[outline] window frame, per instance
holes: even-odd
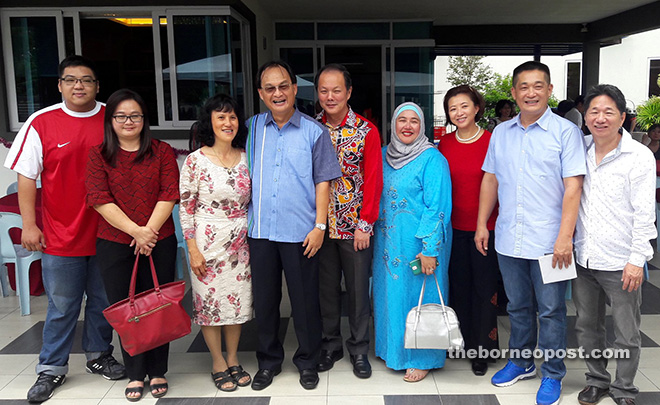
[[[3,51],[10,131],[18,131],[24,123],[18,117],[17,94],[11,36],[10,18],[21,17],[55,17],[59,59],[62,60],[66,55],[64,29],[64,17],[73,17],[74,42],[76,54],[81,54],[82,44],[80,21],[86,14],[137,15],[151,16],[152,21],[159,21],[160,16],[165,16],[170,22],[174,16],[189,15],[231,17],[240,23],[241,31],[241,60],[243,76],[242,78],[244,105],[246,116],[253,115],[253,97],[252,62],[251,47],[250,22],[231,6],[217,6],[212,8],[207,6],[177,7],[156,7],[132,6],[111,8],[102,6],[95,6],[75,8],[70,7],[52,8],[0,8],[0,19],[2,26],[0,33],[3,44]],[[178,120],[177,78],[176,74],[173,24],[167,24],[168,61],[173,68],[170,73],[172,120],[165,120],[165,97],[161,49],[161,37],[158,23],[152,24],[153,36],[154,64],[159,125],[150,127],[156,130],[178,130],[190,128],[194,121],[190,120]]]

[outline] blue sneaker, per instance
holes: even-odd
[[[555,405],[559,403],[561,392],[562,384],[560,380],[553,379],[548,377],[544,377],[537,393],[536,400],[536,405]]]
[[[499,387],[506,387],[512,385],[518,381],[524,379],[534,378],[536,375],[535,365],[533,364],[526,368],[519,367],[509,360],[506,365],[493,376],[491,380],[492,384]]]

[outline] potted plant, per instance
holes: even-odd
[[[639,128],[643,131],[648,131],[649,127],[654,124],[660,124],[660,97],[656,96],[650,98],[644,103],[637,108],[637,118],[636,122]]]

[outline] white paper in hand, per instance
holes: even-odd
[[[560,269],[558,265],[554,269],[552,266],[552,262],[553,254],[550,254],[539,257],[539,262],[543,283],[546,284],[573,279],[577,277],[575,262],[575,258],[573,256],[571,263],[568,267],[563,267]]]

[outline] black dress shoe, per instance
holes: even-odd
[[[254,390],[262,390],[268,387],[272,383],[274,376],[276,376],[281,372],[281,368],[272,370],[270,369],[260,369],[255,375],[252,382],[251,387]]]
[[[316,388],[319,382],[319,377],[317,371],[313,369],[306,369],[304,370],[300,370],[300,383],[303,388],[309,390]]]
[[[351,362],[353,365],[353,371],[355,376],[359,378],[369,378],[372,373],[371,366],[368,360],[368,354],[360,354],[358,355],[351,355],[350,358]]]
[[[321,372],[329,370],[333,368],[335,362],[343,358],[344,354],[342,349],[330,352],[326,350],[322,350],[320,354],[319,359],[317,366],[317,371]]]
[[[594,405],[598,403],[603,397],[609,393],[609,389],[605,388],[601,388],[593,386],[586,386],[578,395],[578,402],[582,405]]]
[[[472,361],[472,369],[473,373],[477,376],[481,376],[485,375],[488,369],[488,365],[486,361],[478,361],[474,360],[476,361]]]

